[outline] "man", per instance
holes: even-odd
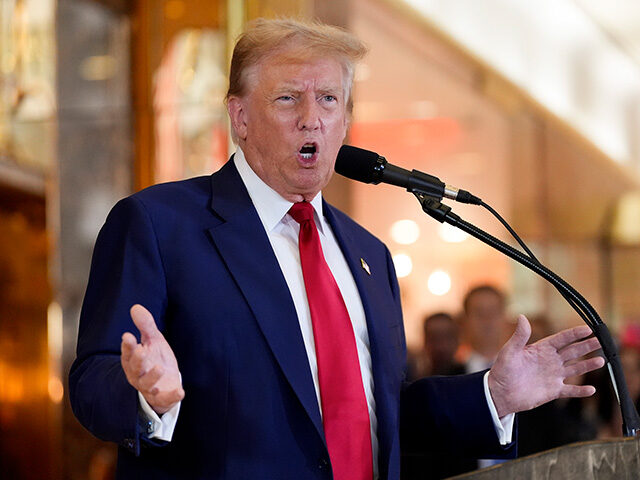
[[[455,356],[459,346],[459,328],[452,316],[444,312],[439,312],[427,316],[423,322],[423,348],[410,361],[407,378],[411,380],[434,375],[456,375],[465,373],[465,367],[456,360]]]
[[[464,320],[464,329],[471,348],[464,365],[465,373],[473,373],[485,370],[492,366],[503,343],[503,335],[506,328],[506,299],[504,293],[494,286],[487,284],[481,284],[468,291],[463,300]],[[502,462],[505,460],[488,459],[482,458],[477,461],[478,468],[485,468]]]
[[[450,314],[443,312],[438,312],[427,316],[423,322],[423,349],[413,358],[409,357],[407,379],[413,381],[424,377],[436,375],[460,375],[465,373],[465,365],[457,362],[455,357],[459,344],[459,330],[457,322]],[[454,451],[450,452],[436,451],[431,450],[402,455],[401,470],[403,479],[417,479],[426,480],[447,478],[474,470],[479,466],[475,458],[467,458]],[[520,442],[518,442],[518,451],[520,451]],[[521,432],[520,426],[517,433]]]
[[[475,287],[468,291],[463,300],[464,318],[464,328],[471,350],[466,362],[466,373],[472,373],[487,369],[493,364],[503,343],[503,336],[506,324],[506,299],[504,293],[492,285],[483,284]]]
[[[398,286],[389,253],[383,244],[321,198],[320,191],[331,178],[334,162],[348,125],[354,62],[365,53],[360,41],[331,26],[260,20],[249,26],[234,49],[227,105],[238,150],[227,164],[211,176],[152,187],[119,202],[111,212],[97,240],[80,323],[77,358],[70,374],[70,396],[76,416],[96,436],[119,443],[118,478],[341,479],[399,478],[400,430],[407,450],[443,446],[461,451],[512,454],[513,444],[495,434],[514,412],[561,395],[589,395],[593,388],[564,386],[564,375],[601,366],[598,359],[567,368],[562,364],[596,348],[591,339],[562,348],[588,334],[588,329],[572,330],[525,351],[528,324],[524,318],[491,374],[422,382],[403,387],[405,348]],[[541,385],[535,395],[519,388]]]

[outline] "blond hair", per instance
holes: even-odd
[[[343,67],[344,79],[344,91],[347,102],[347,110],[351,113],[352,107],[351,89],[354,73],[354,64],[366,54],[367,49],[363,43],[352,34],[341,28],[316,22],[304,22],[291,19],[279,19],[271,20],[260,18],[249,23],[236,42],[231,62],[228,90],[226,100],[233,96],[240,97],[246,94],[248,70],[269,56],[284,51],[295,53],[295,57],[303,59],[328,56],[338,59]]]

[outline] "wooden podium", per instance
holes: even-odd
[[[453,477],[450,479],[463,480],[608,480],[623,480],[640,479],[640,438],[621,438],[615,439],[575,443],[511,461],[481,470]]]

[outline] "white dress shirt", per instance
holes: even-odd
[[[317,363],[311,317],[309,309],[299,255],[298,243],[299,225],[288,213],[293,203],[285,199],[261,180],[248,164],[242,151],[239,147],[232,158],[261,221],[290,291],[296,310],[319,406],[322,413],[318,378]],[[340,289],[353,326],[370,421],[374,467],[374,478],[378,478],[377,467],[378,447],[376,410],[369,341],[365,315],[357,287],[347,263],[329,225],[324,218],[321,192],[311,202],[325,259]],[[170,441],[177,419],[180,403],[160,418],[149,406],[143,396],[139,394],[141,408],[150,421],[150,437]],[[502,444],[510,443],[511,433],[514,415],[507,416],[502,422],[498,417],[488,389],[486,374],[484,382],[487,399],[498,435]],[[164,423],[174,424],[169,426]],[[510,423],[507,417],[511,417]]]

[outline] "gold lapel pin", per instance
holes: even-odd
[[[363,269],[364,270],[365,270],[368,275],[371,275],[370,267],[369,266],[363,258],[360,258],[361,265]]]

